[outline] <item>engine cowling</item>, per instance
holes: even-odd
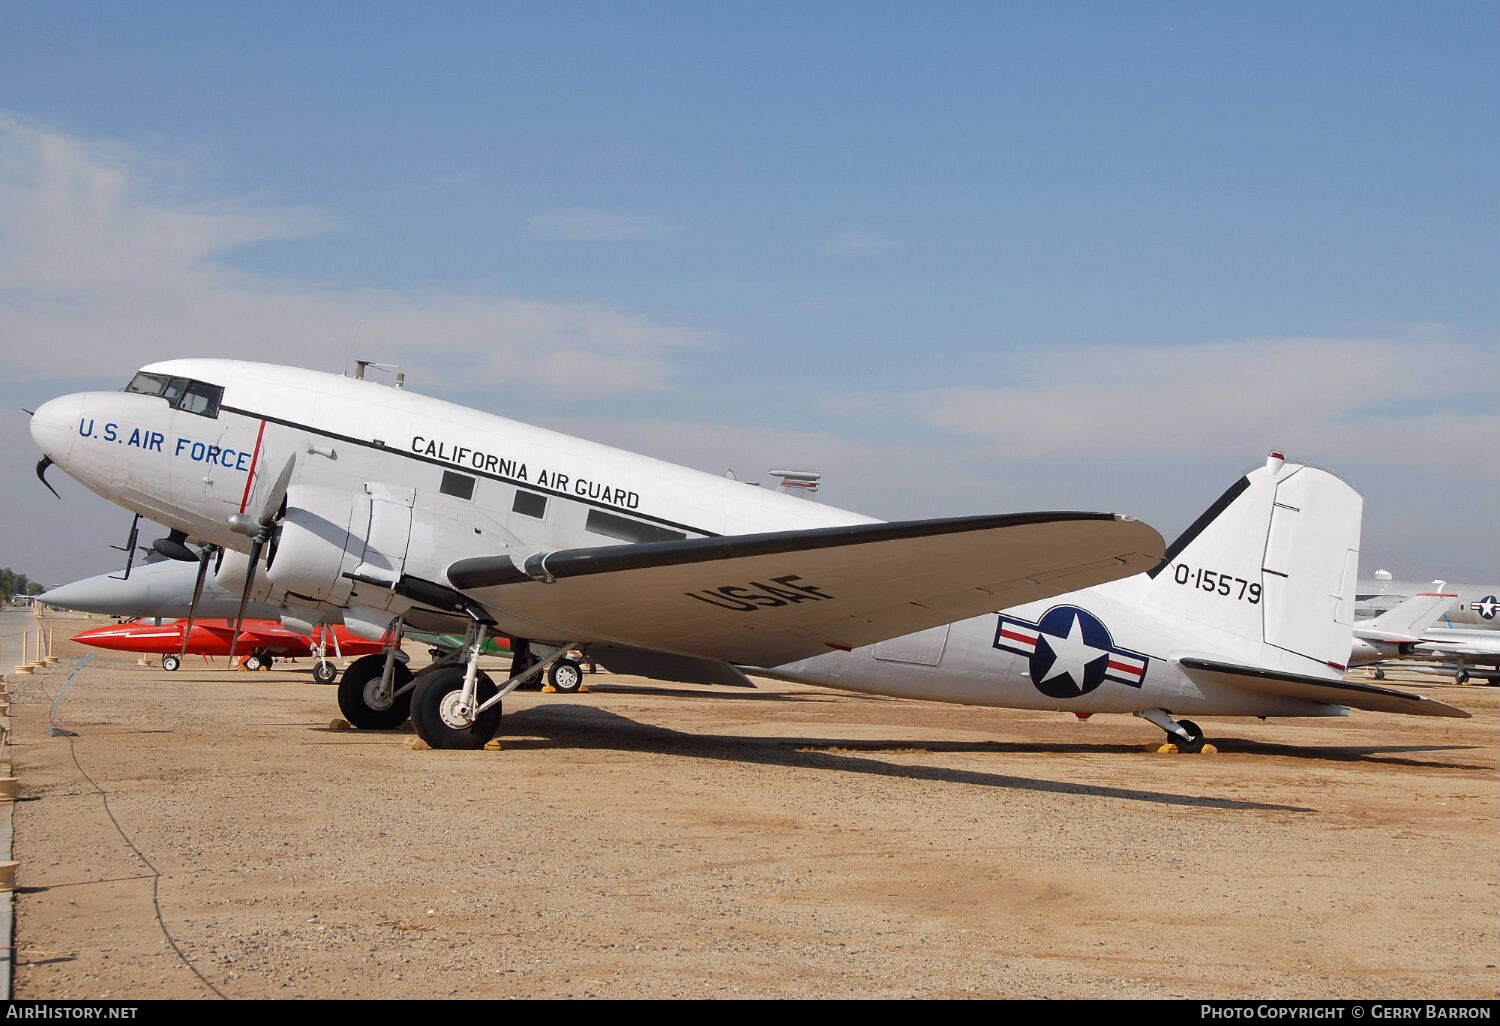
[[[292,486],[287,493],[285,513],[278,523],[266,573],[267,579],[289,594],[308,600],[344,605],[353,585],[344,575],[359,561],[350,549],[363,550],[363,539],[351,535],[351,522],[356,504],[354,493],[345,490],[305,484]]]

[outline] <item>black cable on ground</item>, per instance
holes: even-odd
[[[120,836],[152,874],[152,898],[156,920],[166,940],[182,962],[199,980],[209,990],[218,998],[227,1000],[227,996],[205,976],[187,957],[172,935],[164,920],[160,902],[160,884],[162,874],[138,847],[124,830],[112,810],[107,792],[97,784],[82,766],[76,750],[75,739],[69,736],[68,742],[73,761],[79,772],[101,797],[105,812]]]

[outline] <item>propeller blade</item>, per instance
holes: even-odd
[[[255,581],[257,565],[265,542],[258,536],[252,541],[244,586],[234,623],[233,634],[228,658],[232,668],[236,656],[239,636],[243,628],[245,613]]]
[[[44,455],[39,461],[36,466],[36,475],[39,481],[60,500],[60,495],[56,490],[46,479],[45,474],[47,469],[53,465],[52,459],[48,456]]]
[[[288,457],[282,469],[264,498],[256,520],[263,527],[269,526],[274,520],[286,496],[295,468],[295,455]]]
[[[193,595],[190,604],[183,631],[183,639],[179,659],[186,657],[192,630],[195,624],[198,606],[201,599],[213,551],[213,546],[204,546],[200,553],[200,558]]]
[[[295,468],[295,455],[290,455],[262,501],[254,521],[249,521],[241,515],[231,516],[229,526],[238,532],[251,535],[252,539],[245,582],[234,624],[234,633],[231,643],[229,658],[231,665],[236,657],[239,636],[242,631],[245,611],[254,585],[259,559],[266,544],[272,536],[272,527],[289,488]]]

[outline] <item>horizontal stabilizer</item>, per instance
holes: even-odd
[[[460,560],[447,569],[448,582],[490,610],[508,630],[537,638],[592,640],[754,666],[774,666],[837,649],[848,649],[1142,572],[1160,560],[1165,545],[1157,531],[1138,521],[1103,513],[1054,512],[950,518],[564,550],[533,555],[519,569],[508,555]]]
[[[1471,713],[1426,697],[1382,687],[1330,678],[1322,678],[1227,663],[1196,657],[1183,657],[1177,661],[1193,679],[1265,694],[1374,711],[1444,717],[1469,718]]]

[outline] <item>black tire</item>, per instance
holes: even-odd
[[[410,715],[417,734],[433,749],[472,750],[481,748],[498,732],[502,711],[498,703],[480,715],[474,723],[462,726],[445,721],[443,714],[444,700],[463,689],[465,668],[461,663],[426,670],[411,694]],[[487,673],[480,672],[477,678],[476,699],[482,703],[497,694],[498,689]]]
[[[1194,722],[1186,719],[1177,721],[1179,726],[1191,736],[1188,741],[1176,735],[1172,736],[1170,740],[1177,745],[1181,751],[1195,753],[1201,750],[1205,742],[1203,730]]]
[[[1468,684],[1472,676],[1465,670],[1459,670],[1455,676],[1455,682],[1459,684]]]
[[[261,669],[264,663],[260,656],[253,653],[245,657],[242,666],[249,671],[257,671]]]
[[[1384,680],[1386,675],[1384,670],[1381,668],[1376,668],[1373,672],[1373,679],[1378,680]]]
[[[384,670],[385,658],[384,654],[370,654],[356,660],[345,670],[338,687],[338,705],[348,723],[360,729],[395,729],[408,719],[412,691],[395,696],[388,706],[379,707],[372,704],[371,694],[378,685]],[[412,680],[411,670],[398,661],[393,668],[393,685],[397,690]]]
[[[261,668],[268,671],[274,667],[276,663],[276,659],[270,656],[261,656]]]
[[[179,669],[181,664],[180,658],[177,655],[170,654],[162,656],[161,665],[162,670],[169,672],[173,672]]]
[[[524,683],[518,686],[516,690],[529,691],[540,691],[546,681],[547,674],[537,674]],[[529,669],[536,666],[541,660],[535,657],[531,657],[526,661],[524,669]]]
[[[312,673],[315,683],[326,685],[334,683],[338,676],[337,667],[331,662],[327,660],[321,660],[314,665]]]
[[[548,682],[557,692],[569,694],[579,693],[583,685],[583,670],[579,663],[568,659],[560,659],[548,669]]]

